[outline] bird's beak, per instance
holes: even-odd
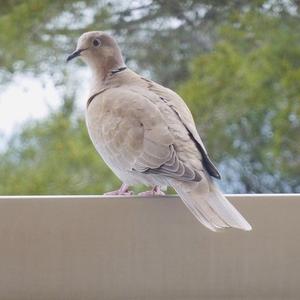
[[[76,50],[67,57],[66,61],[68,62],[74,58],[78,56],[80,56],[81,52],[87,49],[78,49],[80,50]]]

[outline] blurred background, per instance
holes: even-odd
[[[84,119],[84,109],[87,97],[89,74],[86,66],[79,61],[66,65],[66,56],[74,50],[77,39],[83,32],[91,30],[105,30],[113,34],[121,45],[128,67],[175,90],[186,100],[195,118],[199,131],[210,154],[221,172],[223,179],[220,184],[224,191],[230,193],[251,193],[300,192],[300,1],[276,0],[259,1],[177,0],[104,1],[100,0],[43,0],[1,0],[0,13],[0,195],[25,194],[99,194],[118,187],[119,182],[96,153],[88,137]]]

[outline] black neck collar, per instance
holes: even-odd
[[[96,96],[97,96],[102,93],[109,88],[103,88],[103,89],[89,97],[88,101],[87,102],[87,108],[88,108],[90,104]],[[111,76],[115,74],[123,71],[127,69],[127,67],[125,66],[114,70],[112,70],[110,74]]]
[[[113,75],[122,71],[126,70],[128,68],[125,66],[123,67],[121,67],[117,69],[111,71],[111,75]]]

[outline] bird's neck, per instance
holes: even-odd
[[[104,61],[98,62],[96,63],[98,64],[91,64],[92,76],[91,84],[90,89],[90,93],[91,95],[98,92],[101,89],[106,85],[108,80],[114,72],[116,70],[125,66],[125,64],[121,55],[118,57],[113,57],[112,59]]]

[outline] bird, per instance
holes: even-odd
[[[76,48],[67,58],[67,62],[79,56],[88,65],[91,71],[90,88],[85,114],[88,133],[95,148],[105,162],[122,182],[121,187],[117,190],[105,194],[112,195],[132,195],[129,187],[138,184],[150,185],[152,189],[140,194],[144,196],[151,196],[164,195],[164,190],[168,187],[173,187],[186,206],[200,223],[212,231],[222,231],[227,228],[233,228],[250,231],[252,227],[230,202],[225,197],[212,178],[220,179],[220,174],[212,162],[196,128],[192,114],[183,99],[174,91],[138,74],[126,66],[121,50],[116,40],[111,34],[101,31],[90,31],[84,33],[79,37]]]

